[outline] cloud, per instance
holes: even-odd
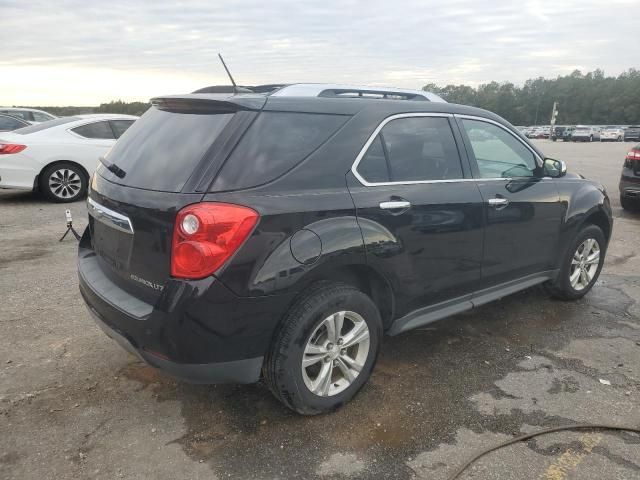
[[[532,76],[553,76],[566,73],[565,65],[582,65],[587,69],[603,68],[607,74],[616,74],[633,65],[625,47],[640,39],[633,16],[624,13],[631,6],[623,3],[609,10],[600,3],[571,0],[559,2],[526,1],[520,5],[508,1],[454,0],[439,5],[424,1],[398,2],[325,0],[216,2],[193,0],[174,3],[137,0],[116,0],[106,3],[93,0],[0,0],[2,24],[0,31],[0,104],[27,104],[35,101],[52,104],[88,102],[94,104],[116,98],[143,100],[172,88],[181,93],[200,86],[228,82],[216,56],[222,51],[237,81],[243,84],[294,82],[333,82],[400,86],[418,88],[429,82],[477,84],[494,80],[521,82]]]

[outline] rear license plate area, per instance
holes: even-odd
[[[116,270],[129,270],[133,246],[133,235],[118,230],[90,216],[90,225],[94,250],[99,257]]]

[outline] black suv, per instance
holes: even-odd
[[[634,211],[640,210],[640,143],[631,149],[627,154],[624,162],[619,185],[620,197],[620,202],[623,209]]]
[[[78,258],[80,290],[93,316],[108,335],[151,365],[191,382],[257,382],[261,377],[283,404],[305,415],[333,410],[354,396],[371,374],[384,334],[396,335],[543,282],[553,295],[567,300],[585,296],[599,276],[613,225],[609,200],[602,185],[567,172],[563,162],[547,158],[508,122],[485,110],[447,103],[424,92],[293,85],[265,93],[193,94],[155,98],[151,109],[123,135],[92,175],[88,200],[89,224],[80,242]]]

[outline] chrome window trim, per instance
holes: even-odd
[[[510,178],[497,177],[483,178],[467,178],[435,180],[422,180],[390,182],[368,182],[358,173],[357,168],[375,139],[385,125],[394,120],[402,118],[423,117],[458,118],[483,121],[496,125],[509,133],[522,143],[531,151],[539,168],[542,162],[538,154],[529,145],[503,125],[493,120],[477,116],[435,112],[417,112],[415,113],[409,113],[395,114],[386,118],[378,125],[357,156],[351,168],[351,171],[358,181],[364,186],[370,187],[383,186],[409,185],[426,184],[469,182],[494,181],[510,181],[514,179]]]
[[[127,234],[134,234],[134,230],[131,222],[129,218],[102,205],[96,202],[92,198],[87,198],[88,209],[88,213],[97,220]]]
[[[392,115],[386,118],[378,125],[361,150],[352,165],[351,170],[353,174],[361,184],[368,187],[375,186],[410,185],[420,184],[443,183],[452,183],[464,181],[472,181],[476,179],[465,179],[427,180],[402,181],[392,182],[368,182],[358,173],[357,168],[363,158],[366,154],[369,148],[380,132],[387,124],[394,120],[403,118],[428,117],[453,118],[453,114],[447,113],[438,113],[431,112],[427,113],[405,113]]]
[[[453,115],[455,118],[466,119],[485,122],[495,125],[502,129],[508,133],[521,143],[533,154],[535,162],[539,168],[543,166],[543,160],[533,148],[526,142],[512,131],[500,123],[496,121],[483,117],[476,116],[470,115],[458,114]]]

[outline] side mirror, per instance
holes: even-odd
[[[567,171],[567,167],[565,162],[563,161],[550,158],[544,158],[544,171],[545,175],[553,178],[557,178],[561,177],[565,175]]]

